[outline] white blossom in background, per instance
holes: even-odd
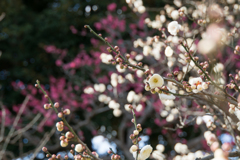
[[[108,104],[111,100],[112,99],[104,94],[100,94],[98,97],[98,100],[103,103]]]
[[[181,29],[181,25],[179,25],[177,21],[173,21],[169,23],[168,26],[168,32],[173,35],[176,36],[180,29]]]
[[[158,144],[156,147],[156,149],[160,152],[164,152],[165,148],[165,146],[161,144]]]
[[[119,109],[120,108],[120,104],[113,100],[111,100],[108,105],[110,109]]]
[[[102,83],[98,84],[94,84],[94,89],[99,92],[104,92],[106,90],[106,86]]]
[[[94,93],[94,89],[91,87],[87,87],[84,89],[84,93],[87,94],[93,94]]]
[[[103,53],[100,55],[100,59],[101,59],[103,63],[108,64],[112,63],[108,61],[113,59],[113,56],[109,54]]]
[[[166,21],[166,16],[164,15],[160,15],[160,21],[163,23],[167,22]]]
[[[179,14],[178,10],[175,10],[171,12],[171,15],[172,19],[177,20],[179,18]]]
[[[224,65],[222,63],[218,63],[214,66],[213,70],[215,73],[222,72],[224,68]]]
[[[127,101],[130,103],[132,103],[134,99],[134,97],[136,93],[134,91],[130,91],[127,96]]]
[[[157,87],[162,87],[164,83],[164,81],[162,77],[158,74],[153,74],[148,81],[149,84],[151,89],[153,89]]]
[[[164,110],[162,110],[160,114],[162,117],[166,117],[168,115],[168,111]]]
[[[118,83],[118,74],[114,73],[112,74],[111,75],[111,85],[114,87],[116,87]]]
[[[117,117],[121,116],[122,112],[121,110],[117,108],[118,109],[114,109],[113,111],[113,115],[116,117]]]
[[[125,104],[124,107],[126,111],[131,112],[131,109],[129,108],[129,104]]]
[[[136,108],[137,113],[138,112],[141,112],[143,108],[142,104],[138,104]]]
[[[117,63],[116,68],[119,73],[121,73],[125,72],[125,71],[124,67],[123,69],[119,67],[121,66],[118,64]]]
[[[138,7],[138,12],[141,14],[145,12],[146,10],[147,9],[143,6],[139,6],[141,7]]]
[[[173,100],[162,100],[162,103],[167,107],[173,107],[175,104]]]
[[[159,94],[160,99],[163,100],[174,100],[176,97],[172,94],[168,93],[170,94],[166,94],[163,93]],[[167,87],[170,92],[175,93],[176,93],[176,90],[172,89],[171,89],[168,87]]]
[[[214,153],[214,159],[211,160],[228,160],[228,156],[227,158],[226,155],[225,155],[223,150],[219,148],[220,149],[217,149]]]
[[[132,74],[129,73],[124,77],[132,83],[136,82],[135,81],[134,78]]]
[[[152,51],[152,49],[149,45],[145,45],[143,48],[143,54],[144,56],[148,56]]]
[[[172,122],[173,121],[175,117],[174,118],[174,114],[170,113],[166,118],[167,123],[168,122]]]
[[[196,119],[196,123],[197,125],[201,125],[203,121],[203,120],[201,116],[198,116]]]
[[[183,154],[187,154],[189,152],[188,148],[186,144],[178,143],[176,143],[174,147],[174,150],[178,153]]]
[[[165,53],[166,57],[171,57],[173,55],[173,51],[171,47],[169,46],[167,46],[165,50]]]

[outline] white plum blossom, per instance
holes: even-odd
[[[175,34],[176,36],[179,31],[181,27],[181,25],[179,25],[177,21],[173,21],[169,23],[168,26],[168,32],[173,35],[175,36]]]
[[[156,148],[159,152],[163,152],[165,150],[165,146],[161,144],[158,144],[156,147]]]
[[[168,122],[172,122],[174,119],[174,114],[170,113],[166,118],[167,123]]]
[[[119,109],[120,108],[120,104],[113,100],[112,99],[109,103],[109,108],[114,109]]]
[[[188,147],[186,144],[178,143],[176,143],[176,146],[175,144],[174,149],[177,153],[186,154],[189,152]]]
[[[164,83],[164,79],[158,74],[153,74],[148,81],[149,84],[151,89],[153,89],[157,87],[162,87]]]
[[[197,125],[201,125],[203,121],[203,120],[201,116],[198,116],[196,119],[196,123]]]
[[[173,55],[173,51],[171,47],[169,46],[167,46],[165,50],[165,54],[167,57],[171,57]]]
[[[103,53],[100,55],[100,59],[101,59],[103,63],[108,64],[112,63],[110,62],[109,61],[113,59],[113,56],[109,54]]]
[[[113,110],[113,114],[116,118],[117,117],[121,116],[122,112],[120,109],[115,109]]]
[[[175,20],[179,18],[179,12],[176,10],[175,10],[171,12],[171,17]]]
[[[159,150],[154,150],[152,154],[152,157],[155,159],[160,160],[164,160],[165,159],[165,155],[158,151]]]
[[[98,84],[94,84],[94,89],[99,92],[104,92],[106,90],[106,86],[102,83]]]
[[[224,68],[224,65],[221,63],[217,63],[214,67],[213,69],[215,73],[222,72]]]
[[[139,154],[138,155],[138,160],[143,160],[147,159],[150,155],[153,149],[150,145],[147,145],[145,146],[141,149]],[[135,152],[133,152],[133,156],[136,160],[137,153]]]
[[[84,93],[87,94],[93,94],[94,93],[94,89],[91,87],[87,87],[84,89]]]
[[[198,93],[198,92],[203,90],[203,89],[208,87],[205,85],[207,84],[203,83],[202,79],[199,77],[195,77],[197,78],[192,78],[189,80],[189,84],[191,85],[192,90],[194,93]],[[204,84],[204,87],[204,88],[203,88],[202,84],[203,85]]]

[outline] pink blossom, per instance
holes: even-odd
[[[117,6],[116,3],[112,3],[107,6],[107,10],[113,12],[111,11],[115,11]]]

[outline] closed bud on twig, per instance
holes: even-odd
[[[203,74],[202,70],[199,69],[197,72],[198,72],[198,74],[202,75]]]
[[[97,34],[101,37],[102,37],[102,34]]]
[[[137,136],[138,134],[139,136],[139,131],[138,130],[134,130],[133,133],[133,134]]]
[[[66,160],[68,160],[68,155],[65,155],[64,158]]]
[[[133,106],[129,104],[129,108],[132,109],[133,109]]]
[[[154,91],[158,93],[160,91],[159,87],[157,87],[153,90],[156,90]]]
[[[132,134],[128,137],[133,140],[135,137],[135,136],[136,135]]]
[[[151,89],[149,84],[147,82],[145,85],[145,90],[148,91]]]
[[[65,139],[61,141],[60,144],[62,147],[67,147],[68,143],[67,139]]]
[[[138,137],[138,142],[140,142],[142,140],[141,137]]]
[[[59,112],[58,115],[59,118],[62,118],[63,117],[63,113],[61,112]]]
[[[194,57],[194,60],[197,61],[199,60],[199,57]]]
[[[46,147],[43,147],[42,150],[43,152],[47,152],[48,151]]]
[[[139,61],[138,66],[142,66],[143,64],[144,63],[140,62]]]
[[[110,150],[108,150],[108,154],[112,154],[112,151]]]
[[[74,150],[72,149],[71,148],[70,153],[74,155]]]
[[[99,155],[95,152],[93,152],[91,153],[97,157],[99,157]]]
[[[73,132],[72,134],[69,130],[65,135],[66,138],[69,139],[70,139],[74,137]]]
[[[71,113],[69,109],[65,109],[63,112],[63,114],[68,115]]]
[[[83,150],[83,146],[81,144],[77,144],[75,147],[75,151],[78,152],[82,152]]]
[[[174,74],[176,76],[180,73],[178,71],[174,71],[173,75]]]
[[[60,136],[60,140],[64,140],[65,138],[65,136]]]
[[[107,47],[107,51],[109,52],[113,52],[112,51],[110,47]]]
[[[38,84],[35,84],[35,87],[38,88]]]
[[[45,98],[49,98],[49,96],[48,95],[44,95]]]
[[[114,47],[115,51],[116,50],[120,48],[117,46]]]
[[[61,157],[61,155],[59,154],[55,157],[58,159],[62,158]]]
[[[112,65],[116,65],[116,61],[112,61]]]
[[[44,109],[46,109],[46,110],[50,108],[49,104],[44,104]]]
[[[238,44],[235,48],[235,50],[240,51],[240,46]]]
[[[136,121],[133,119],[131,119],[131,122],[134,123]]]
[[[136,139],[133,139],[132,142],[133,144],[137,144],[137,143]]]
[[[64,124],[61,120],[60,122],[57,122],[56,125],[58,131],[62,131],[64,128]]]
[[[167,72],[167,77],[172,77],[172,74],[168,73]]]
[[[54,107],[57,108],[59,108],[59,103],[57,101],[55,104],[54,102]]]
[[[54,154],[52,154],[52,158],[55,159],[56,157],[56,155]]]

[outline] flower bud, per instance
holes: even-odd
[[[55,108],[59,108],[59,103],[57,101],[54,105]]]
[[[43,147],[42,150],[43,152],[47,152],[47,148],[45,147]]]
[[[78,152],[82,152],[83,150],[83,146],[81,144],[77,144],[75,147],[75,151]]]
[[[137,136],[138,134],[139,136],[139,131],[138,130],[134,130],[133,133],[133,134]]]

